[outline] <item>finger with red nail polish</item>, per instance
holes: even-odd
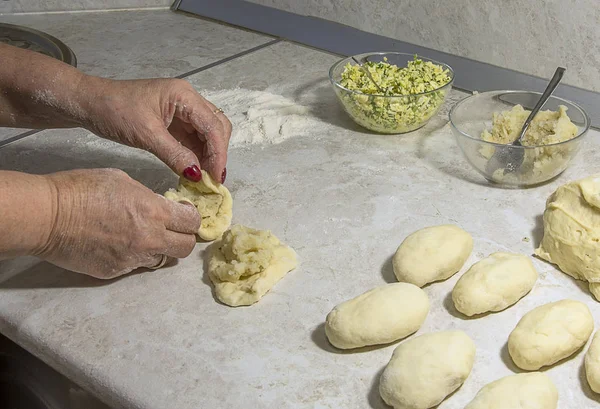
[[[222,173],[221,179],[221,183],[224,183],[226,179],[227,174],[227,170],[225,167]]]
[[[195,182],[202,180],[202,175],[200,170],[197,165],[193,165],[184,169],[183,174],[184,177],[189,180]]]

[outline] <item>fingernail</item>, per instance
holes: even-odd
[[[221,183],[224,183],[225,182],[227,173],[227,169],[225,167],[222,173],[221,179]]]
[[[197,182],[201,180],[202,179],[202,175],[200,170],[197,165],[193,165],[184,169],[183,174],[183,176],[187,179],[191,181]]]
[[[186,200],[181,200],[179,201],[178,202],[178,203],[190,206],[194,208],[195,208],[195,205],[192,203]]]

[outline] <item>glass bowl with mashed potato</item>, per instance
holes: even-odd
[[[385,134],[397,134],[410,132],[422,127],[436,114],[450,93],[455,74],[448,65],[427,58],[412,54],[391,52],[359,54],[353,57],[362,62],[362,68],[353,61],[352,57],[344,58],[332,66],[329,73],[331,83],[344,109],[355,122],[372,131]],[[379,87],[376,86],[366,73],[366,68]]]
[[[514,146],[510,145],[518,136],[525,120],[540,97],[541,93],[526,91],[491,91],[474,94],[457,103],[449,113],[451,129],[461,150],[470,164],[490,182],[509,187],[525,187],[537,185],[548,181],[560,175],[569,165],[580,149],[581,143],[590,126],[590,118],[578,104],[552,95],[540,112],[535,117],[523,139],[522,146]],[[500,166],[491,159],[498,150],[506,151],[511,149],[523,150],[523,164],[514,171],[510,165]]]

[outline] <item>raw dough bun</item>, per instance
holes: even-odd
[[[407,283],[394,283],[375,288],[338,305],[327,315],[325,329],[326,334],[331,344],[340,349],[347,349],[379,344],[389,343],[405,337],[417,331],[425,320],[429,310],[429,301],[425,292],[417,286]]]
[[[473,248],[473,241],[471,235],[457,226],[451,225],[441,225],[422,229],[411,234],[399,246],[393,258],[393,268],[398,281],[411,283],[421,287],[431,282],[447,279],[460,270],[468,258]]]
[[[540,246],[535,253],[541,258],[557,265],[564,272],[579,280],[585,280],[591,283],[600,283],[600,175],[569,183],[560,187],[548,198],[543,218],[544,222],[544,236]],[[597,298],[600,291],[590,288]]]
[[[285,274],[297,267],[297,258],[294,250],[283,244],[271,232],[258,230],[235,224],[231,229],[225,232],[221,239],[212,244],[208,266],[208,273],[214,285],[217,298],[222,302],[230,306],[250,305],[260,300]]]
[[[468,316],[494,311],[500,311],[514,304],[531,290],[538,277],[537,273],[529,257],[524,255],[501,252],[497,252],[474,264],[457,282],[452,292],[452,299],[457,310]]]
[[[540,306],[525,314],[511,333],[508,340],[508,350],[515,364],[525,370],[537,370],[541,367],[551,365],[573,354],[586,343],[594,328],[593,318],[588,307],[582,302],[570,300],[562,300]]]
[[[211,241],[217,239],[229,228],[232,218],[232,208],[233,204],[231,195],[227,188],[221,184],[215,183],[208,173],[202,170],[202,180],[198,182],[189,181],[185,178],[181,178],[177,189],[171,189],[164,194],[165,198],[175,201],[186,201],[193,204],[198,210],[202,218],[200,227],[197,234],[202,240]]]
[[[382,398],[389,405],[397,409],[426,409],[436,406],[450,394],[460,387],[469,375],[473,366],[475,355],[475,344],[468,335],[461,331],[445,331],[441,332],[430,333],[413,338],[400,344],[395,350],[381,377],[379,390]]]
[[[600,393],[600,331],[597,331],[592,340],[585,357],[585,367],[587,380],[592,390],[597,393]]]
[[[486,385],[479,391],[475,397],[464,409],[556,409],[558,402],[558,392],[555,386],[547,375],[539,372],[533,372],[507,376],[499,379]]]

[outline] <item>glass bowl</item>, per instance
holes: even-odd
[[[388,63],[402,67],[406,67],[408,63],[416,57],[426,62],[428,61],[441,66],[449,71],[450,81],[440,88],[423,93],[394,96],[367,94],[346,88],[340,84],[342,74],[347,64],[356,65],[350,56],[339,61],[332,66],[329,72],[330,81],[344,109],[356,123],[372,131],[387,134],[398,134],[413,131],[425,125],[438,111],[448,96],[450,92],[454,78],[454,72],[448,65],[414,54],[391,52],[379,52],[356,55],[355,57],[359,62],[363,58],[368,57],[369,61],[380,62],[387,58]]]
[[[515,146],[484,141],[480,138],[483,130],[491,130],[493,113],[509,110],[518,103],[530,111],[540,98],[541,93],[526,91],[509,91],[505,90],[479,93],[468,97],[454,105],[449,114],[451,129],[461,150],[470,164],[490,182],[502,185],[516,187],[525,187],[537,185],[555,178],[567,168],[580,149],[581,143],[590,126],[590,120],[587,114],[578,104],[552,95],[542,109],[556,111],[561,104],[567,107],[567,115],[578,128],[577,136],[567,141],[547,145],[529,146]],[[509,150],[522,150],[524,160],[520,168],[513,172],[505,171],[511,164],[492,170],[488,164],[493,154],[502,149],[503,157],[510,157]]]

